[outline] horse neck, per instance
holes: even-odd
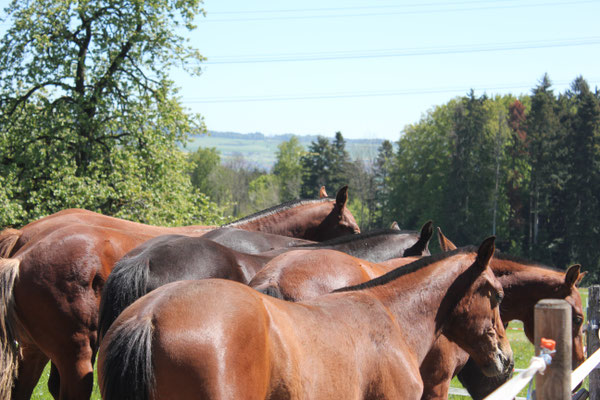
[[[403,245],[405,241],[410,239],[408,234],[397,234],[380,234],[365,238],[348,236],[348,240],[339,243],[324,246],[322,247],[340,251],[355,257],[372,262],[380,262],[395,258],[402,257],[404,249]],[[399,253],[398,249],[403,249]]]
[[[536,303],[540,300],[546,298],[555,298],[560,297],[565,288],[564,281],[564,274],[537,266],[530,266],[512,261],[493,258],[489,264],[504,290],[504,299],[501,304],[500,310],[502,320],[506,323],[516,319],[526,322],[532,320],[533,310]]]
[[[278,211],[257,216],[249,219],[233,223],[227,226],[253,231],[258,231],[286,236],[291,236],[296,238],[311,239],[310,231],[316,229],[325,217],[331,212],[332,202],[317,202],[311,203],[300,204],[296,206]]]
[[[433,345],[461,297],[465,293],[472,282],[463,272],[474,262],[474,254],[458,254],[452,257],[455,262],[445,259],[393,280],[385,284],[373,287],[366,290],[378,298],[390,311],[401,330],[406,331],[410,330],[410,334],[404,335],[407,343],[414,350],[420,365]]]

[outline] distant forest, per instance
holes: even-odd
[[[432,109],[419,121],[405,128],[398,142],[381,141],[374,157],[349,156],[347,143],[339,131],[333,139],[315,137],[306,149],[294,135],[278,145],[275,164],[269,172],[250,166],[241,155],[222,163],[215,148],[199,148],[192,156],[198,170],[192,174],[192,181],[220,205],[228,204],[228,212],[237,217],[294,197],[315,197],[320,186],[325,185],[331,197],[344,184],[350,185],[350,207],[363,230],[386,227],[396,220],[401,228],[416,229],[431,218],[458,245],[478,243],[487,236],[496,235],[499,250],[561,268],[578,263],[589,273],[588,280],[598,282],[600,275],[600,253],[597,249],[600,237],[600,93],[590,88],[584,78],[578,77],[565,93],[554,93],[548,76],[544,76],[529,96],[477,96],[471,92]],[[209,168],[207,160],[214,160]]]
[[[296,136],[300,144],[306,149],[314,141],[318,139],[318,135],[307,135],[297,136],[292,134],[268,135],[261,133],[244,133],[208,131],[208,134],[195,135],[190,138],[190,142],[184,147],[188,151],[193,151],[200,147],[215,147],[219,152],[222,162],[227,162],[240,155],[249,163],[257,167],[270,170],[277,160],[276,156],[278,145]],[[384,139],[346,139],[346,148],[352,159],[360,158],[373,159],[377,156],[377,150]]]

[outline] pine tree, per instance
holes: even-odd
[[[388,140],[384,140],[378,149],[378,154],[374,166],[374,194],[375,202],[374,206],[375,220],[375,225],[381,227],[388,226],[396,219],[391,215],[390,204],[391,188],[390,183],[394,157],[394,151],[392,143]]]
[[[564,246],[569,252],[561,252],[559,261],[561,265],[573,262],[581,263],[597,279],[600,275],[600,255],[597,250],[597,244],[600,239],[600,231],[598,223],[600,219],[600,100],[591,92],[587,83],[582,77],[577,77],[573,83],[571,90],[565,95],[570,99],[568,103],[571,111],[565,121],[567,127],[564,144],[567,149],[566,157],[567,161],[565,166],[569,171],[565,185],[566,209],[562,212],[567,215],[566,222],[566,235],[564,239]]]
[[[332,172],[332,162],[334,158],[334,153],[331,144],[327,138],[319,136],[316,142],[311,142],[307,153],[301,159],[301,163],[304,174],[301,192],[303,198],[317,198],[318,191],[321,186],[326,186],[331,182]]]

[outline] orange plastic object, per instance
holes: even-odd
[[[541,338],[541,340],[540,347],[546,349],[550,351],[554,351],[555,349],[556,343],[555,341],[551,339]]]

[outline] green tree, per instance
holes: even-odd
[[[271,174],[264,174],[249,182],[249,200],[252,207],[251,212],[256,212],[271,207],[280,203],[279,192],[279,184],[276,176]]]
[[[351,198],[349,202],[349,208],[354,216],[358,224],[362,230],[367,231],[377,227],[374,214],[375,206],[375,183],[373,171],[370,160],[364,160],[359,158],[348,164],[347,173],[348,184],[351,189]]]
[[[565,94],[568,113],[563,117],[563,123],[565,135],[562,144],[566,151],[566,162],[564,166],[568,171],[563,191],[566,207],[562,210],[566,217],[566,232],[558,246],[560,250],[554,253],[554,258],[560,266],[576,262],[581,264],[592,273],[592,278],[596,280],[600,277],[600,256],[597,250],[597,244],[600,239],[600,232],[598,223],[600,217],[600,101],[596,95],[592,93],[587,83],[582,77],[578,77],[572,84],[571,89]]]
[[[192,184],[198,191],[207,195],[210,197],[214,197],[213,189],[214,187],[210,181],[211,174],[221,163],[220,155],[216,148],[207,148],[199,147],[197,150],[189,155],[189,160],[191,163],[190,179]]]
[[[446,219],[448,211],[444,206],[443,199],[449,180],[451,145],[450,133],[453,127],[453,118],[457,104],[457,100],[452,100],[448,104],[435,107],[426,114],[419,122],[406,127],[399,141],[390,177],[391,190],[390,197],[390,213],[392,218],[398,222],[402,229],[416,229],[424,221],[431,219],[441,226],[447,231]]]
[[[526,114],[526,106],[519,100],[515,100],[509,105],[508,122],[510,130],[510,137],[508,141],[506,153],[508,161],[506,175],[506,191],[509,213],[507,238],[510,242],[509,249],[512,254],[522,254],[527,247],[527,231],[529,218],[528,211],[528,185],[530,174],[529,154],[527,149]]]
[[[551,87],[551,81],[546,73],[533,90],[531,98],[531,109],[527,117],[526,125],[528,149],[531,167],[531,171],[529,183],[529,215],[528,252],[530,257],[545,261],[550,261],[549,248],[551,247],[552,237],[560,237],[564,235],[565,217],[564,213],[559,210],[565,206],[560,187],[567,178],[565,174],[567,170],[560,167],[566,162],[564,149],[561,149],[561,132],[559,114],[560,107]]]
[[[394,159],[394,151],[392,143],[388,140],[384,140],[378,149],[378,154],[374,164],[374,195],[375,199],[374,210],[376,217],[375,225],[381,227],[390,225],[396,218],[391,214],[390,209],[391,186],[390,183]]]
[[[0,175],[11,179],[0,198],[10,203],[10,213],[1,224],[19,224],[66,207],[82,207],[118,216],[154,223],[174,223],[195,221],[208,211],[210,204],[200,213],[195,213],[196,202],[186,170],[186,161],[178,146],[190,132],[201,133],[204,128],[201,117],[187,113],[177,101],[175,88],[168,75],[173,66],[182,66],[193,74],[199,73],[200,54],[186,43],[181,28],[194,29],[193,18],[202,12],[199,0],[151,2],[135,0],[99,1],[94,2],[47,0],[28,2],[13,0],[5,11],[13,23],[0,42]]]
[[[331,146],[332,152],[332,158],[330,162],[330,176],[326,186],[334,188],[335,191],[348,184],[348,174],[351,161],[349,154],[345,147],[346,146],[346,142],[341,132],[337,131]]]
[[[454,114],[453,138],[450,177],[451,184],[446,186],[445,197],[445,209],[453,212],[448,212],[444,221],[448,227],[447,232],[459,243],[473,243],[491,232],[493,216],[493,194],[495,171],[494,142],[491,138],[489,127],[490,114],[486,104],[488,100],[486,95],[477,98],[472,90],[467,96],[463,97],[458,104]]]
[[[332,169],[332,163],[334,159],[333,149],[327,137],[319,136],[316,141],[311,143],[307,152],[301,159],[301,163],[304,174],[301,192],[303,198],[316,198],[318,195],[318,191],[321,186],[327,186],[331,183]],[[336,191],[338,188],[334,188]]]
[[[280,143],[276,154],[277,160],[273,168],[273,173],[278,179],[279,182],[281,201],[287,201],[300,198],[302,179],[304,173],[301,159],[306,152],[296,136],[292,136],[289,141]]]

